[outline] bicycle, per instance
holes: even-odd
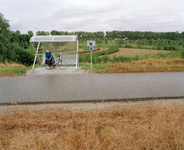
[[[55,66],[52,61],[51,59],[51,61],[45,60],[45,64],[46,64],[45,68],[48,70],[53,69],[56,65],[59,69],[64,70],[67,68],[67,62],[61,58],[61,55],[58,55],[59,59],[58,58],[55,62]]]

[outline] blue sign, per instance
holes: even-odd
[[[95,46],[95,44],[96,46],[95,41],[87,41],[87,45],[88,47],[93,46]]]
[[[93,51],[93,47],[92,46],[88,49],[91,51]]]

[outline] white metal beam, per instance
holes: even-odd
[[[37,50],[35,51],[34,46],[31,44],[35,52],[35,56],[34,63],[33,62],[32,72],[34,72],[34,68],[37,56],[39,60],[41,64],[42,64],[42,63],[39,57],[38,56],[38,51],[40,43],[39,41],[37,48]]]

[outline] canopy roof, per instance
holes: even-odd
[[[31,37],[30,42],[77,42],[77,35],[53,35],[55,36],[50,35],[48,36],[33,36]]]

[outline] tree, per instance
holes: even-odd
[[[45,31],[38,31],[37,30],[36,35],[49,35],[49,32]]]
[[[158,38],[157,41],[157,46],[161,46],[162,44],[162,42],[160,38]]]
[[[107,42],[108,47],[111,47],[112,46],[111,41],[112,40],[108,40],[108,44]]]
[[[14,32],[9,30],[10,24],[9,26],[8,20],[7,20],[2,16],[4,15],[0,13],[0,62],[4,62],[5,60],[9,61],[20,62],[26,65],[28,65],[32,64],[34,58],[34,54],[33,51],[29,51],[28,49],[24,49],[28,47],[29,35],[26,35],[20,34],[20,31],[16,31]]]
[[[137,41],[137,45],[140,46],[141,44],[141,42],[139,38]]]
[[[184,30],[181,34],[183,39],[184,39]]]
[[[162,44],[163,48],[164,46],[167,47],[168,45],[168,40],[166,39],[164,39]]]
[[[52,35],[60,35],[60,32],[55,30],[53,30],[49,33]]]
[[[4,62],[6,58],[9,48],[10,40],[10,34],[11,36],[9,28],[10,26],[8,22],[9,21],[5,19],[2,13],[0,13],[0,62]]]
[[[33,32],[34,31],[28,31],[28,35],[32,37],[34,35]]]
[[[106,42],[103,40],[101,44],[104,49],[106,46]]]
[[[16,30],[17,35],[18,34],[21,34],[19,30]]]

